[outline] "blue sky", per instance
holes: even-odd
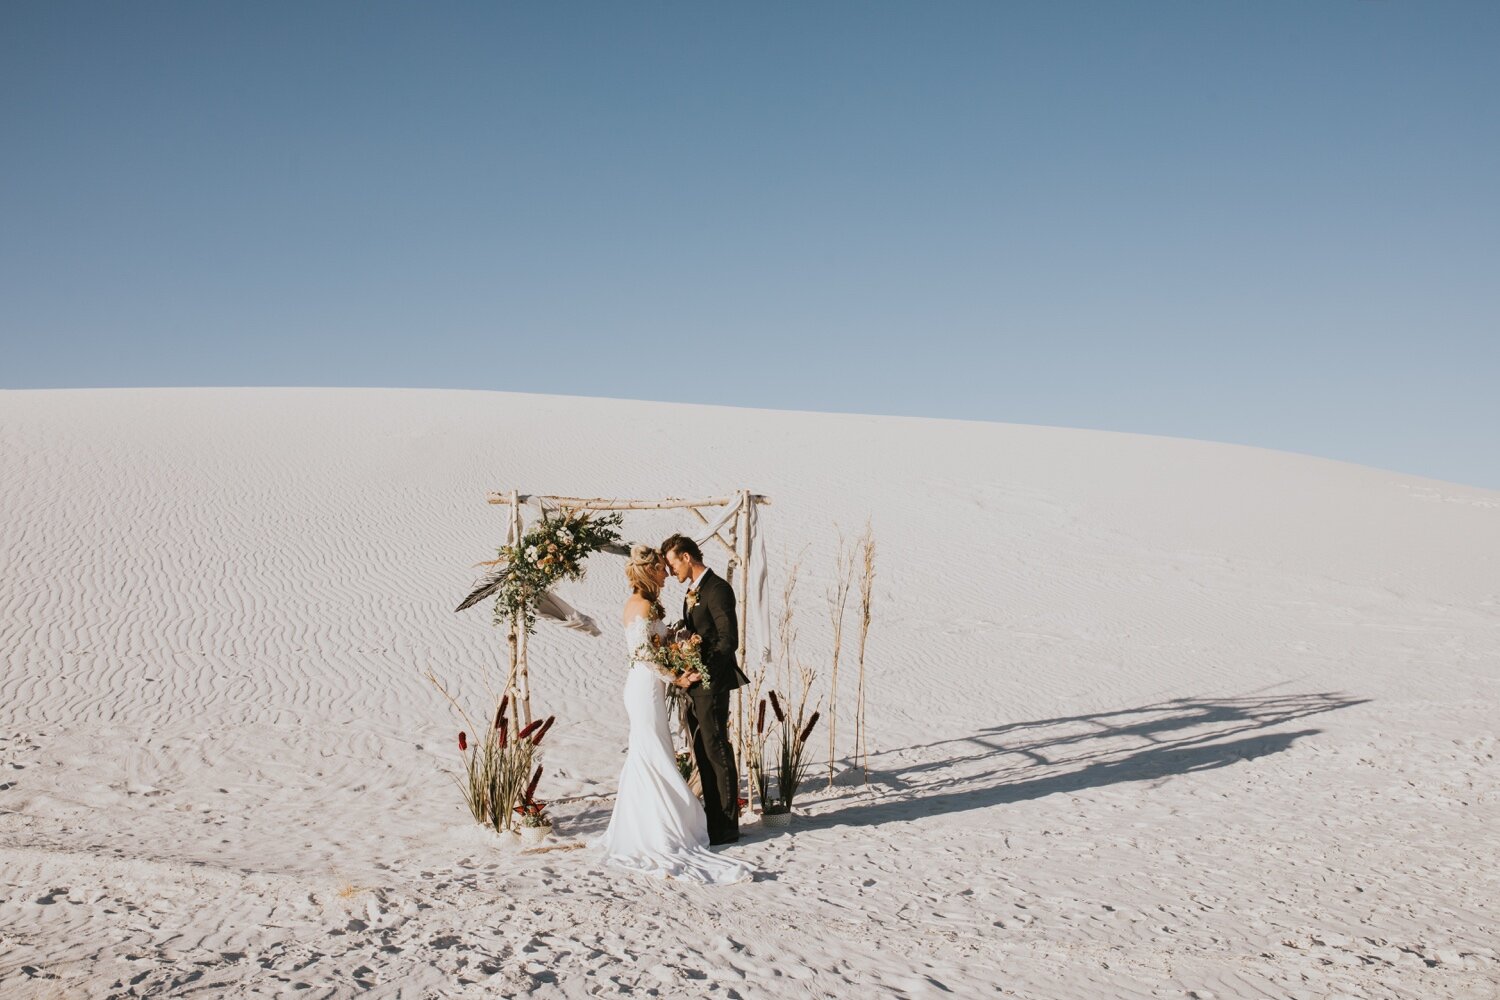
[[[9,0],[0,14],[0,386],[336,385],[462,387],[1013,421],[1261,444],[1500,489],[1500,4],[1423,2],[556,3],[536,4],[73,3]]]

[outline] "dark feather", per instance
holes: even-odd
[[[467,597],[455,608],[455,612],[466,610],[485,598],[494,594],[504,579],[507,567],[502,567],[483,579]]]

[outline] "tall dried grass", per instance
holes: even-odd
[[[826,596],[827,608],[831,624],[832,646],[829,697],[829,722],[828,782],[831,787],[835,778],[838,710],[839,674],[843,637],[843,631],[849,594],[853,583],[856,549],[848,543],[840,529],[835,559],[835,576]]]
[[[866,655],[868,639],[873,619],[873,608],[876,544],[872,526],[868,521],[857,545],[860,556],[859,592],[860,596],[860,629],[858,651],[858,675],[855,724],[855,754],[860,763],[865,783],[869,781],[866,715]]]

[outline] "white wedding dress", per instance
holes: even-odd
[[[630,726],[626,759],[620,775],[615,805],[607,831],[595,843],[608,865],[640,873],[710,884],[727,884],[752,879],[750,866],[708,850],[709,841],[704,808],[683,779],[676,764],[669,730],[665,680],[652,664],[635,659],[635,653],[654,635],[665,635],[665,625],[638,617],[625,628],[626,650],[632,661],[622,694]]]

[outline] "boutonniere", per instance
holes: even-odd
[[[698,602],[698,591],[695,589],[688,592],[685,598],[686,607],[691,610],[697,606]]]

